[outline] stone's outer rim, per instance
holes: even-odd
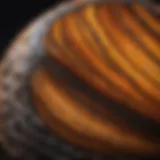
[[[28,79],[39,62],[45,55],[44,53],[45,51],[43,47],[43,37],[48,30],[51,24],[56,20],[65,14],[73,11],[84,6],[91,3],[98,3],[107,2],[104,0],[86,0],[82,1],[68,2],[62,4],[57,8],[53,7],[48,11],[40,15],[30,23],[19,33],[17,37],[13,39],[8,48],[5,52],[6,54],[1,62],[0,73],[0,101],[1,106],[0,111],[1,111],[0,116],[0,121],[3,122],[4,126],[10,121],[4,117],[7,115],[7,111],[12,108],[5,103],[10,100],[12,101],[15,97],[15,92],[22,88],[26,84]],[[38,122],[43,124],[43,122],[39,119],[38,115],[35,115],[34,111],[30,111],[30,109],[27,104],[24,104],[24,108],[29,112],[36,116],[34,120]],[[9,152],[14,155],[20,154],[21,151],[18,152],[11,147],[6,147]],[[8,93],[3,89],[3,85],[8,85],[9,82],[11,85],[11,89]],[[0,132],[0,140],[4,145],[8,145],[5,139],[5,133],[2,137]],[[13,76],[19,74],[23,77],[18,83],[16,83],[17,79]],[[11,109],[16,112],[22,110],[18,106],[14,106],[16,107]],[[3,127],[0,123],[0,127],[6,132],[7,128]],[[141,0],[136,0],[139,2],[145,2],[147,1]],[[10,71],[5,75],[6,70]],[[123,1],[125,0],[120,0]]]
[[[28,58],[32,58],[32,55],[34,58],[38,58],[38,60],[32,59],[34,64],[32,65],[29,60],[28,64],[32,66],[28,67],[25,71],[25,75],[27,70],[28,73],[30,69],[35,67],[34,63],[36,65],[39,60],[39,56],[44,56],[44,49],[42,44],[42,40],[40,40],[45,34],[48,30],[50,25],[55,21],[66,13],[70,12],[78,8],[80,8],[87,4],[94,3],[99,3],[103,2],[106,3],[106,1],[104,0],[81,0],[83,1],[73,2],[68,2],[61,4],[58,8],[54,7],[47,11],[41,14],[26,26],[11,42],[8,47],[4,52],[5,53],[4,57],[1,62],[0,75],[2,75],[3,70],[8,67],[9,61],[13,61],[12,65],[16,64],[16,60],[19,56],[21,57],[21,61],[25,61]],[[143,0],[135,0],[144,4],[149,4],[148,0],[147,1]],[[123,1],[129,2],[134,0],[118,0],[123,2],[125,2]],[[20,54],[23,52],[23,56],[22,58]],[[41,52],[36,51],[37,48]],[[4,98],[0,97],[0,100]],[[117,0],[110,0],[113,1],[112,2]],[[2,84],[0,80],[0,85]],[[40,44],[42,45],[40,47],[39,43]],[[111,1],[109,0],[107,0],[107,1]],[[145,2],[147,2],[147,3],[143,3]],[[36,57],[34,57],[35,54]],[[0,138],[1,140],[1,135]]]

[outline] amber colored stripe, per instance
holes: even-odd
[[[135,31],[131,28],[129,23],[124,22],[124,30],[126,30],[126,34],[127,33],[129,37],[130,35],[131,40],[135,41],[139,48],[141,48],[142,52],[143,50],[145,54],[146,52],[146,56],[151,59],[151,60],[155,62],[155,65],[160,66],[160,56],[156,51],[156,55],[154,52],[154,50],[151,50],[148,46],[146,42],[145,44],[142,40],[141,36],[137,34],[135,37]],[[127,11],[128,15],[132,16],[133,19],[132,20],[136,22],[138,26],[142,29],[143,27],[143,31],[146,31],[142,33],[143,37],[145,37],[152,36],[154,40],[154,37],[152,33],[150,31],[152,30],[148,30],[145,24],[140,21],[138,17],[136,15],[134,11],[127,8],[128,9],[124,9]],[[157,44],[159,43],[159,41],[155,39],[156,45],[157,45],[157,49],[160,49],[160,48]],[[155,34],[158,36],[160,36],[160,34]],[[145,34],[146,33],[148,34]]]
[[[147,83],[149,82],[145,79],[146,78],[141,75],[142,74],[138,74],[138,72],[133,71],[135,70],[130,70],[129,72],[129,69],[127,73],[128,74],[123,75],[126,77],[127,76],[130,80],[131,81],[132,80],[132,84],[134,82],[135,85],[135,82],[131,79],[136,79],[135,78],[135,76],[131,75],[130,72],[132,71],[132,73],[136,73],[141,80],[140,83],[141,85],[141,83],[145,84],[147,85],[146,86],[144,84],[143,86],[145,86],[145,88],[143,87],[143,89],[146,89],[146,87],[147,86],[151,89],[152,89],[152,87],[151,83]],[[127,61],[122,57],[124,56],[121,56],[118,52],[117,55],[115,53],[114,57],[116,57],[116,59],[113,60],[117,61],[117,56],[118,57],[122,58],[120,59],[123,60],[122,63],[113,63],[116,65],[120,65],[120,66],[124,68],[120,70],[124,72],[127,68],[128,69],[129,65],[128,67],[123,65],[126,61],[126,65],[127,63]],[[110,52],[110,55],[113,57],[113,52]],[[139,81],[136,81],[137,84]],[[91,13],[91,12],[92,11],[88,12]],[[139,84],[139,86],[138,89],[140,86]],[[108,45],[107,47],[109,47]],[[149,90],[145,90],[147,91]]]
[[[110,33],[111,40],[112,42],[114,38],[114,43],[120,51],[119,53],[124,55],[123,56],[133,65],[137,72],[138,72],[145,77],[151,80],[152,80],[153,85],[155,83],[153,78],[157,78],[159,71],[159,70],[158,66],[154,65],[153,61],[152,64],[149,59],[146,57],[144,52],[138,52],[137,54],[137,47],[133,46],[132,45],[132,41],[129,40],[129,37],[125,36],[125,32],[124,34],[122,30],[119,30],[120,27],[115,25],[111,19],[111,17],[106,13],[107,11],[105,7],[101,8],[99,18],[101,25],[106,27],[108,31],[107,36],[109,36],[108,34]],[[147,75],[147,73],[150,73],[145,68],[146,68],[148,68],[145,66],[151,66],[150,67],[149,71],[152,73],[150,75]],[[132,53],[130,52],[131,50],[135,52]],[[146,63],[150,62],[150,65]],[[152,79],[150,76],[153,76]],[[152,72],[150,70],[154,70]],[[136,58],[139,57],[138,59]],[[137,63],[138,62],[140,63]]]
[[[74,144],[75,145],[79,145],[77,146],[84,149],[84,147],[88,150],[93,151],[91,150],[97,151],[98,146],[96,149],[93,147],[95,144],[95,140],[92,144],[93,141],[90,138],[78,133],[77,133],[71,128],[54,116],[53,115],[51,111],[47,108],[44,106],[48,105],[42,100],[40,96],[38,96],[34,90],[31,90],[32,94],[32,100],[34,104],[39,112],[40,116],[44,121],[47,126],[53,130],[55,135],[61,138],[62,138],[67,141]],[[106,149],[109,154],[115,153],[115,149],[113,150],[114,149],[110,147],[110,148],[105,146],[105,151],[106,153]],[[100,145],[98,140],[97,142],[97,146],[103,145],[101,143]],[[58,105],[57,107],[59,107]],[[85,144],[84,142],[85,140]],[[100,150],[99,148],[98,150]],[[102,150],[103,152],[103,149]]]
[[[114,46],[112,44],[112,49],[110,46],[110,50],[113,50],[112,54],[115,50],[115,52],[118,52],[114,49]],[[109,38],[108,40],[108,45],[107,48],[110,44],[111,45]],[[105,67],[104,65],[101,61],[101,65],[103,65]],[[105,72],[105,70],[103,70],[103,75]],[[108,78],[112,77],[113,76],[108,76]],[[95,67],[99,67],[99,63],[98,65]],[[108,67],[107,69],[105,68],[107,71]],[[113,70],[112,71],[114,74]],[[88,12],[90,12],[89,10]],[[102,36],[103,34],[104,34],[103,32]],[[102,61],[102,59],[100,60]],[[103,36],[103,37],[104,37],[105,36]],[[107,50],[107,49],[106,48],[106,50]],[[107,55],[107,52],[106,53]],[[91,54],[91,53],[90,52],[90,54]],[[119,53],[117,53],[117,54],[118,54]],[[93,54],[92,55],[93,57]],[[95,59],[96,59],[96,58],[95,57]],[[96,66],[96,63],[95,64]],[[113,79],[112,78],[112,80],[113,80]]]
[[[123,69],[123,71],[127,72],[126,76],[128,75],[132,76],[133,79],[138,79],[140,80],[136,82],[139,82],[141,84],[143,83],[145,87],[147,86],[149,87],[150,85],[144,77],[133,70],[133,69],[128,61],[120,54],[119,53],[115,47],[110,41],[110,40],[107,36],[106,37],[104,32],[98,23],[96,23],[96,20],[94,16],[94,9],[92,8],[88,9],[87,8],[86,14],[88,14],[88,18],[87,20],[92,24],[97,32],[97,33],[102,39],[104,43],[104,47],[106,47],[106,51],[108,48],[108,56],[109,54],[111,58],[112,56],[112,60],[115,60],[116,63],[113,64],[118,65]]]
[[[79,54],[77,54],[78,58],[77,60],[82,59],[83,59],[84,63],[90,68],[90,72],[94,73],[92,74],[97,74],[94,76],[98,77],[96,79],[99,77],[101,80],[100,79],[101,84],[105,84],[102,87],[107,89],[114,97],[115,95],[114,93],[116,92],[118,85],[116,88],[116,82],[115,85],[113,81],[109,81],[108,78],[103,77],[103,74],[99,73],[97,73],[98,71],[95,67],[95,66],[90,64],[89,59],[89,58],[87,59],[83,57],[81,53],[85,53],[78,44],[78,43],[77,41],[76,47],[76,49],[74,45],[71,46],[67,43],[71,41],[73,42],[74,41],[70,38],[67,38],[65,42],[69,49],[71,50],[72,54],[75,53],[79,52]],[[87,44],[88,42],[89,41],[85,41],[85,34],[83,34],[82,36],[81,31],[80,29],[76,31],[80,34],[81,34],[82,39],[80,40],[85,43],[84,44],[88,46],[90,50],[90,52],[87,52],[92,54],[95,53],[94,50],[91,50],[92,45]],[[63,26],[70,26],[71,27],[67,27],[67,29],[65,33],[63,33],[67,36],[65,37],[70,37],[69,34],[71,30],[73,30],[73,28],[72,28],[70,23],[67,25],[66,24],[68,23],[64,23]],[[117,97],[118,95],[117,99],[118,97],[127,96],[122,94],[116,95]],[[87,73],[87,77],[89,77],[89,74],[91,73]],[[93,80],[93,75],[90,80],[94,81]],[[125,83],[126,82],[122,83],[122,85],[124,84],[126,85],[127,82]],[[76,39],[74,39],[75,44],[76,43]],[[76,16],[74,20],[77,19]],[[123,86],[123,88],[126,87],[126,86]],[[76,68],[75,68],[76,70],[78,69]],[[73,23],[73,18],[72,21]],[[74,27],[76,27],[75,25]],[[107,67],[109,67],[108,65]],[[126,89],[128,89],[127,87]],[[83,64],[82,65],[83,67]]]
[[[57,22],[61,24],[59,27],[58,25],[54,26],[53,31],[48,33],[48,35],[46,41],[45,41],[47,45],[48,48],[49,46],[49,54],[54,57],[55,56],[57,56],[61,58],[63,57],[64,60],[69,62],[71,63],[67,63],[73,68],[71,69],[75,69],[75,68],[83,71],[84,70],[89,74],[90,72],[94,72],[92,71],[91,70],[91,69],[86,66],[85,63],[83,63],[78,55],[73,54],[68,47],[70,47],[68,46],[73,44],[69,44],[66,46],[64,42],[65,41],[67,44],[68,40],[67,39],[67,43],[66,40],[64,40],[64,35],[62,35],[62,32],[65,32],[58,29],[61,27],[63,27],[61,21]],[[56,35],[51,33],[56,33],[57,36],[54,36]],[[59,50],[55,50],[56,47],[57,49],[57,46]],[[76,63],[75,59],[79,59],[78,60]],[[79,48],[76,48],[76,53],[78,49]],[[59,51],[61,51],[60,55],[59,52]],[[67,28],[62,28],[65,29]],[[54,56],[53,54],[54,52]],[[67,54],[64,54],[65,53]]]
[[[39,95],[40,99],[45,103],[45,107],[52,113],[54,117],[58,118],[60,122],[63,122],[63,124],[70,126],[75,132],[89,137],[86,137],[91,140],[92,138],[92,146],[88,146],[96,150],[104,150],[105,146],[106,147],[107,151],[109,147],[113,148],[117,148],[121,150],[120,148],[126,148],[126,152],[130,152],[132,150],[136,152],[142,152],[147,151],[151,153],[155,153],[159,150],[159,146],[157,149],[157,145],[153,144],[150,142],[139,138],[131,133],[123,132],[113,125],[108,122],[104,122],[99,119],[88,112],[84,111],[82,107],[78,104],[62,90],[56,85],[54,81],[49,78],[46,73],[41,70],[41,72],[37,72],[34,77],[33,84],[33,88],[36,95]],[[86,145],[86,141],[83,141],[75,138],[77,144],[81,143],[84,147]],[[58,129],[58,133],[64,135],[61,129],[59,131],[58,126],[54,126],[55,129]],[[98,143],[101,145],[96,145],[96,139],[98,139]],[[70,140],[73,144],[73,139],[67,139]],[[53,126],[55,121],[51,121],[53,122],[52,128]],[[129,146],[127,145],[130,144]]]
[[[33,99],[37,108],[47,124],[60,136],[72,143],[84,148],[96,151],[101,151],[106,154],[109,152],[121,152],[153,154],[160,154],[160,146],[159,137],[160,129],[159,125],[160,119],[159,108],[160,104],[159,95],[160,91],[158,87],[159,83],[159,66],[160,57],[159,53],[160,49],[159,43],[148,29],[140,23],[131,11],[121,5],[116,5],[96,4],[92,3],[74,11],[66,14],[53,24],[46,38],[46,48],[50,59],[43,66],[45,69],[40,68],[33,77],[32,86]],[[158,34],[158,28],[159,22],[152,16],[147,16],[148,20],[143,18],[148,14],[146,9],[141,17],[146,24],[148,21],[155,23],[153,27],[148,24],[147,25]],[[58,62],[59,67],[54,64]],[[133,52],[135,56],[129,54]],[[135,14],[139,14],[137,10]]]
[[[160,85],[159,81],[159,77],[158,79],[159,75],[158,77],[159,74],[154,74],[157,75],[156,79],[158,83],[157,82],[158,86],[156,86],[153,82],[152,85],[155,85],[154,90],[154,92],[150,92],[150,94],[153,94],[153,96],[159,95],[160,92],[159,87],[160,89],[159,83]],[[132,32],[134,27],[133,28],[133,23],[131,26],[128,22],[127,24],[129,27],[127,28],[130,28],[130,31],[132,27]],[[148,65],[146,63],[146,68],[149,66],[149,69],[147,70],[150,70],[150,66],[152,65]],[[142,37],[147,37],[148,35],[143,34]],[[143,48],[139,46],[138,46],[139,49]],[[148,55],[148,52],[146,52],[146,55]],[[129,17],[128,20],[132,18],[130,17]],[[129,22],[131,22],[135,21],[132,19],[133,20]],[[158,51],[157,49],[157,53],[158,55]],[[152,54],[154,54],[153,51]],[[150,58],[151,60],[153,59],[151,58]],[[148,46],[150,45],[145,45]],[[159,49],[160,51],[160,46]],[[141,39],[140,37],[139,39]],[[138,23],[137,24],[138,26]],[[143,47],[143,44],[142,45]],[[157,46],[158,48],[158,45]],[[154,62],[152,64],[155,62],[151,61]]]
[[[75,29],[76,27],[76,25],[74,23],[74,17],[72,17],[68,23],[68,24],[66,23],[65,27],[69,26],[68,29],[69,38],[71,36],[72,38],[71,37],[72,42],[76,43],[76,49],[77,49],[75,53],[77,53],[79,48],[80,52],[81,50],[81,53],[76,55],[79,57],[80,55],[87,63],[87,61],[92,64],[92,68],[94,65],[94,69],[97,70],[96,72],[100,70],[102,75],[104,75],[104,73],[109,72],[106,74],[105,78],[107,81],[110,77],[110,81],[114,81],[112,83],[114,82],[114,84],[118,82],[120,77],[122,77],[119,73],[119,75],[112,70],[108,72],[109,69],[109,67],[107,68],[105,64],[101,63],[103,62],[101,58],[100,60],[101,57],[96,57],[93,55],[93,51],[90,47],[88,48],[87,49],[85,42],[84,44],[84,39],[82,35],[80,33],[80,28],[79,30]],[[97,85],[95,86],[99,87],[100,86],[105,87],[105,83],[101,80],[100,83],[97,83],[97,81],[96,74],[93,79],[93,73],[92,76],[88,76],[92,73],[89,73],[85,71],[87,69],[82,70],[83,65],[81,65],[81,74],[85,76],[84,78],[89,77],[89,79],[92,83],[96,83]],[[124,78],[123,82],[121,78],[123,89],[118,93],[127,92],[125,91],[129,92],[134,89],[131,87],[129,88],[128,86],[126,89],[126,84],[128,83]],[[153,110],[153,108],[152,105],[156,102],[152,102],[152,104],[148,107],[152,107],[152,109],[149,110],[152,111],[154,113],[152,118],[156,118],[157,119],[158,115],[157,111],[156,106],[154,106],[155,110]],[[141,83],[142,85],[145,81],[148,85],[147,79],[140,74],[139,75],[143,80],[144,81],[140,81],[139,86],[140,87],[142,88]],[[66,62],[72,67],[72,71],[76,69],[76,72],[78,72],[78,68],[72,64],[74,60],[71,62]],[[148,101],[145,100],[147,99],[142,99],[141,102],[141,104],[148,106]],[[145,113],[149,116],[152,116],[148,114],[148,110],[144,110],[144,109],[140,107],[138,109]],[[117,77],[118,79],[115,81],[113,74],[117,74],[118,75]],[[110,40],[108,37],[108,41],[110,45],[112,44],[113,48],[116,47],[110,42]],[[63,40],[61,41],[63,41],[62,43],[66,44],[68,43]],[[117,55],[122,57],[122,55],[120,55],[117,51]],[[129,67],[124,66],[123,69],[127,68]],[[148,87],[152,87],[151,83],[149,83],[150,86]],[[136,80],[133,76],[137,83],[137,78],[136,76]],[[82,38],[77,40],[78,39],[80,36]],[[68,53],[73,54],[71,51]],[[112,56],[112,57],[114,60],[116,59]],[[116,63],[116,65],[119,65],[119,63]],[[134,73],[138,74],[138,73],[134,71]],[[130,66],[129,62],[126,61]],[[109,89],[110,88],[106,88],[105,90]],[[124,96],[123,100],[125,100],[126,101]],[[86,49],[84,50],[83,46]],[[144,95],[144,92],[141,94]],[[112,55],[113,51],[112,53],[109,55]],[[137,92],[135,95],[137,96]],[[136,103],[134,106],[137,105]],[[73,37],[75,39],[72,39]],[[109,48],[105,49],[108,50],[108,49]],[[130,72],[131,71],[127,72],[130,73]],[[120,95],[119,93],[118,97]],[[102,66],[101,68],[99,67]],[[80,71],[80,66],[79,69]],[[121,98],[123,97],[122,95]],[[76,32],[76,36],[75,34]],[[81,47],[82,45],[83,47]],[[74,48],[73,46],[72,48]],[[65,61],[64,59],[63,61]],[[77,62],[79,62],[78,60]],[[102,85],[103,83],[104,85]],[[157,116],[155,116],[156,114]],[[56,32],[57,34],[57,31]],[[73,34],[70,34],[71,33]],[[90,57],[87,57],[88,56]],[[116,57],[117,59],[117,56]],[[123,58],[124,60],[124,57]],[[129,82],[130,84],[130,81]],[[116,94],[117,96],[117,93]]]
[[[121,47],[122,47],[125,49],[123,50],[128,49],[126,52],[127,55],[131,57],[130,60],[133,60],[135,65],[137,64],[139,68],[140,69],[141,69],[152,77],[152,76],[156,76],[151,79],[156,81],[155,82],[157,81],[157,74],[150,72],[150,70],[156,70],[158,74],[158,72],[159,68],[160,64],[159,65],[160,61],[151,53],[153,52],[149,53],[148,54],[147,49],[144,49],[143,45],[145,44],[140,43],[140,41],[137,42],[137,37],[133,36],[135,35],[130,33],[132,33],[131,30],[129,35],[128,30],[130,29],[126,27],[120,30],[120,25],[119,27],[117,23],[116,24],[112,25],[111,29],[112,29],[114,36],[114,38],[118,38],[120,40],[117,42],[121,43]],[[108,18],[104,18],[106,19],[106,21],[103,22],[106,23],[106,27],[107,25],[110,26],[111,20],[110,21],[110,23],[107,23]],[[118,33],[114,34],[114,31],[118,31]],[[149,69],[145,66],[149,66],[150,69],[148,70]],[[131,53],[133,52],[130,53],[130,50],[135,52]],[[114,35],[118,34],[117,37]],[[112,18],[113,20],[113,17],[109,17]],[[140,73],[143,74],[143,72]],[[106,11],[105,8],[104,10]],[[136,49],[139,48],[141,49]],[[139,57],[138,59],[136,58]],[[135,63],[138,62],[140,63]],[[101,10],[103,10],[102,8]],[[103,14],[105,14],[104,12]],[[117,27],[116,25],[117,24]],[[159,84],[159,81],[158,82]]]
[[[152,24],[149,23],[148,20],[143,17],[141,13],[140,15],[139,12],[137,12],[133,6],[130,7],[129,5],[128,9],[130,12],[135,18],[142,27],[146,27],[145,28],[147,31],[148,32],[153,35],[154,39],[157,39],[155,40],[160,41],[160,31],[156,30],[152,25]],[[160,24],[159,27],[160,29]]]
[[[136,49],[137,47],[132,45],[132,41],[126,35],[123,31],[119,29],[120,27],[115,25],[114,23],[111,19],[111,17],[104,13],[107,11],[105,7],[101,8],[101,9],[99,12],[99,22],[104,26],[107,33],[107,36],[109,36],[111,41],[112,41],[119,51],[119,53],[123,55],[126,60],[129,61],[129,62],[136,71],[136,72],[140,72],[143,76],[147,76],[149,79],[154,80],[157,76],[154,71],[154,74],[149,72],[147,68],[147,71],[145,66],[144,68],[145,64],[147,66],[151,66],[151,69],[155,70],[158,74],[159,69],[156,65],[150,62],[149,57],[148,59],[145,55],[145,52],[135,52],[137,51]],[[134,51],[133,53],[130,51]],[[138,59],[136,58],[139,57]],[[146,74],[148,73],[149,75]],[[106,29],[107,27],[107,31]],[[133,43],[134,45],[134,42]]]
[[[112,94],[112,96],[115,96],[116,95],[116,97],[119,96],[119,98],[122,97],[123,95],[122,93],[123,91],[121,91],[122,92],[117,95],[117,92],[114,92],[114,90],[110,90],[111,91],[114,92],[114,95]],[[69,24],[69,25],[65,25],[65,24],[63,26],[65,26],[65,28],[66,28],[66,26],[71,26],[70,27],[66,29],[68,31],[68,34],[71,32],[70,31],[69,28],[72,30],[74,29],[71,27],[73,25]],[[69,40],[67,39],[67,42],[65,42],[69,48],[70,48],[67,43]],[[124,100],[129,100],[126,98],[126,94],[125,97],[123,98]],[[80,30],[76,31],[80,33]],[[109,90],[109,88],[107,88],[107,91]],[[82,50],[80,48],[78,50]],[[73,22],[73,19],[72,19],[72,22]],[[87,42],[84,42],[86,44]],[[90,53],[93,53],[93,52],[90,52]],[[107,79],[106,79],[106,82],[107,82]],[[124,90],[124,91],[127,91],[127,90]],[[87,64],[88,62],[86,62]],[[75,39],[74,42],[75,42]],[[113,82],[113,80],[112,81]],[[107,85],[107,83],[106,84]],[[69,35],[68,35],[69,36]],[[74,46],[73,47],[74,47]],[[89,47],[90,48],[90,47]],[[74,53],[74,52],[73,52]],[[75,52],[76,53],[76,52]],[[82,52],[81,53],[82,53]],[[112,84],[113,85],[113,84]],[[116,93],[116,94],[115,94]]]
[[[129,102],[130,98],[129,100],[127,96],[124,98],[127,99]],[[82,19],[82,18],[81,17],[81,19]],[[91,51],[91,53],[92,53],[92,52]],[[113,67],[114,67],[114,66],[113,65]],[[128,90],[127,89],[127,91],[128,91]],[[116,91],[116,93],[117,93],[117,92]],[[136,93],[136,95],[137,95],[137,94]],[[137,99],[137,98],[136,97],[136,99]],[[133,104],[133,101],[132,102]]]
[[[67,47],[64,45],[62,37],[62,26],[61,21],[56,21],[56,22],[53,29],[54,34],[52,38],[52,33],[49,31],[47,35],[47,39],[45,39],[46,41],[45,41],[50,49],[50,50],[54,50],[54,56],[59,57],[63,55],[64,59],[69,62],[70,61],[74,60],[74,57],[73,58],[72,54],[69,53]],[[73,62],[76,68],[77,66],[78,68],[78,63],[74,63],[74,61]],[[53,43],[47,43],[47,41],[50,41]],[[64,52],[68,53],[64,55],[63,52]]]
[[[160,20],[159,22],[158,18],[153,17],[151,14],[151,13],[148,12],[147,9],[146,10],[143,6],[136,4],[138,5],[133,5],[132,7],[144,21],[152,28],[159,34],[160,34]]]
[[[157,58],[160,59],[160,53],[159,55],[160,46],[160,42],[158,42],[147,32],[146,32],[145,28],[141,28],[143,27],[141,26],[135,21],[134,17],[132,17],[126,9],[123,8],[125,7],[121,8],[123,12],[122,13],[123,17],[124,16],[126,17],[123,19],[125,24],[128,25],[135,35],[136,36],[140,37],[141,41],[146,44],[147,48],[148,46],[148,50],[149,48]]]
[[[142,82],[138,84],[141,86],[142,83],[144,86],[144,82],[146,81],[141,75],[138,76],[141,76],[141,78],[143,78],[143,83]],[[117,53],[118,54],[113,57],[112,55],[113,58],[116,57],[116,59],[118,55],[119,57],[120,55],[121,54]],[[109,54],[113,55],[113,52],[112,52]],[[90,13],[91,13],[91,11],[87,11]],[[126,68],[128,69],[127,65]],[[104,35],[104,34],[103,33],[103,35]],[[118,62],[118,61],[117,60],[117,62]],[[136,73],[137,75],[137,72]],[[134,77],[133,76],[133,78],[134,78]],[[137,77],[136,76],[136,78],[137,78]],[[143,86],[143,88],[144,88],[144,87]],[[155,111],[156,113],[156,110]]]
[[[160,59],[158,58],[157,57],[155,54],[153,54],[152,50],[148,49],[147,45],[141,41],[141,38],[137,36],[135,36],[134,31],[133,33],[131,29],[130,31],[130,27],[125,26],[124,29],[129,36],[130,36],[133,41],[135,41],[135,42],[141,50],[143,50],[146,55],[147,56],[158,66],[160,66]],[[139,24],[140,25],[147,31],[145,32],[147,32],[152,35],[154,39],[158,42],[159,42],[160,36],[160,34],[157,33],[151,28],[141,19],[139,15],[135,13],[133,9],[130,7],[128,10]]]
[[[97,116],[98,116],[107,121],[111,121],[125,131],[125,129],[133,130],[132,131],[132,133],[138,134],[142,134],[144,137],[147,136],[146,138],[151,138],[151,136],[155,138],[155,139],[159,137],[160,131],[160,125],[150,119],[148,119],[137,113],[116,102],[104,95],[99,92],[92,87],[88,86],[87,83],[83,82],[83,79],[80,79],[70,72],[67,68],[57,61],[52,59],[51,61],[48,61],[43,65],[46,70],[46,71],[50,76],[52,78],[59,84],[61,88],[66,91],[69,96],[73,98],[78,102],[76,103],[80,103],[84,104],[84,108],[89,110],[89,111]]]
[[[99,81],[98,83],[97,86],[100,86],[103,85],[102,88],[105,87],[106,88],[106,85],[105,82],[102,83],[102,80],[100,80],[100,81],[97,79],[100,75],[96,75],[93,77],[93,75],[92,76],[90,76],[91,79],[89,79],[93,81],[96,80],[97,81],[97,80]],[[95,72],[95,71],[91,71],[91,70],[89,70],[90,72],[88,72],[86,70],[84,70],[85,71],[85,73],[82,74],[82,75],[86,73],[87,77],[89,77],[90,74],[93,72]],[[81,48],[80,47],[78,48],[78,46],[77,46],[77,50],[80,50],[81,51]],[[78,70],[78,68],[76,68],[76,67],[72,66],[72,68]],[[70,33],[69,31],[71,30],[68,30],[68,33]],[[67,42],[64,42],[67,43],[69,41],[67,40]],[[80,53],[83,53],[84,51]],[[81,65],[83,67],[83,64]],[[73,63],[73,61],[71,63]],[[108,90],[109,88],[107,88]],[[88,63],[88,62],[85,62]],[[70,28],[71,28],[71,27]],[[53,33],[54,33],[54,32]],[[74,41],[75,42],[75,41]],[[68,47],[69,47],[69,46]],[[74,46],[73,46],[74,47]],[[68,52],[67,52],[68,53]],[[70,52],[69,53],[70,53]],[[72,53],[73,54],[73,53]],[[79,60],[79,59],[78,59]],[[73,67],[74,67],[74,68]],[[86,72],[87,72],[87,73]],[[91,73],[90,72],[91,72]],[[112,72],[111,72],[112,73]],[[118,78],[118,77],[117,78]],[[117,79],[118,80],[118,79]],[[97,83],[97,82],[96,82]],[[127,82],[126,82],[127,83]],[[123,83],[122,84],[123,84]],[[125,84],[125,83],[124,83]],[[104,85],[103,84],[104,84]],[[127,88],[126,89],[127,89]],[[120,95],[119,95],[120,96]]]
[[[122,120],[124,116],[118,117],[112,115],[112,114],[105,109],[109,107],[113,108],[111,110],[118,112],[125,112],[123,111],[118,110],[118,108],[114,109],[115,108],[111,106],[114,104],[110,104],[109,101],[107,101],[107,97],[101,96],[99,95],[102,94],[98,92],[83,82],[83,79],[80,79],[77,77],[64,66],[56,60],[53,59],[49,61],[46,61],[46,63],[43,63],[43,67],[45,71],[49,76],[52,80],[52,77],[56,82],[58,86],[67,92],[68,96],[69,96],[76,100],[78,104],[79,103],[83,105],[81,106],[86,110],[90,111],[90,112],[104,120],[115,122],[119,122],[116,124],[122,123],[123,120]],[[107,105],[106,101],[107,102],[109,103]]]
[[[90,81],[92,79],[92,81],[95,81],[95,85],[98,86],[103,86],[100,88],[106,87],[106,86],[105,82],[102,82],[102,80],[98,80],[97,82],[97,77],[99,77],[99,75],[95,76],[97,75],[91,75],[92,72],[96,72],[93,70],[91,72],[90,68],[89,71],[87,68],[83,68],[84,63],[80,63],[82,64],[80,67],[76,65],[79,63],[73,63],[76,62],[71,60],[71,58],[69,63],[68,61],[68,63],[71,68],[71,70],[75,70],[75,69],[80,71],[80,76],[89,76],[91,79],[88,80]],[[56,50],[58,49],[55,49],[59,44],[54,45],[55,42],[56,41],[52,41],[55,40],[50,37],[50,34],[51,36],[50,32],[47,37],[49,37],[49,38],[46,39],[47,47],[49,51],[49,54],[54,57],[55,56],[61,56],[62,53],[67,53],[66,55],[68,56],[73,52],[69,51],[68,47],[66,48],[65,46],[61,45],[59,46],[59,50],[61,50],[61,53],[58,53],[60,52]],[[63,56],[63,60],[62,58],[59,59],[63,62],[68,60],[68,57]],[[108,91],[112,91],[113,88],[110,89],[108,85],[107,87]],[[55,30],[56,33],[58,33],[58,30]],[[50,42],[54,42],[54,43],[51,43],[50,45]],[[53,55],[52,53],[54,52],[55,54]],[[80,60],[79,58],[78,56],[78,60]],[[63,49],[61,49],[62,46]],[[66,50],[64,50],[65,47]],[[58,25],[57,28],[59,27]],[[76,58],[75,56],[74,58]],[[82,69],[82,73],[81,71]],[[68,43],[68,40],[67,41]],[[86,72],[83,72],[84,71]],[[113,96],[113,93],[112,94]]]

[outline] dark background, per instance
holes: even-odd
[[[0,0],[0,55],[2,55],[3,50],[12,38],[16,35],[19,30],[23,28],[26,24],[40,13],[52,6],[62,2],[63,1],[68,1],[66,0]],[[150,0],[153,1],[160,2],[160,0]]]
[[[24,27],[32,20],[41,13],[48,9],[49,8],[62,2],[64,0],[55,0],[57,1],[51,0],[0,0],[0,59],[3,57],[4,49],[7,47],[11,40],[15,39],[14,38],[18,33]],[[7,156],[3,149],[2,148],[1,144],[0,146],[0,160],[11,160],[11,158]]]
[[[11,39],[13,39],[15,36],[19,31],[21,29],[29,22],[40,13],[44,11],[48,8],[52,6],[62,2],[62,0],[55,0],[57,1],[51,0],[0,0],[0,56],[2,56],[3,51],[6,46],[7,46]]]

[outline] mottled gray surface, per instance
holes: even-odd
[[[0,129],[0,140],[3,144],[5,148],[12,156],[17,157],[23,160],[36,160],[40,158],[47,160],[47,158],[53,160],[64,160],[89,159],[93,160],[114,159],[132,159],[130,158],[110,158],[101,156],[81,150],[64,141],[63,141],[48,130],[34,109],[33,105],[30,102],[27,90],[28,86],[27,85],[32,74],[34,70],[41,60],[45,57],[43,47],[43,37],[52,22],[67,12],[74,10],[74,3],[67,2],[62,5],[56,9],[52,9],[35,20],[20,33],[17,38],[13,40],[13,42],[9,48],[6,52],[6,56],[2,62],[0,69],[0,123]],[[94,2],[103,2],[106,0],[86,0],[87,3]],[[81,7],[86,4],[83,1]]]

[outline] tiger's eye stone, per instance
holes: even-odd
[[[32,78],[32,94],[34,103],[42,118],[51,129],[59,135],[71,143],[82,148],[107,154],[124,153],[122,154],[160,155],[160,40],[160,22],[158,13],[151,10],[149,6],[133,1],[129,3],[108,3],[104,0],[100,1],[80,1],[76,3],[75,8],[61,15],[54,21],[46,35],[45,40],[45,47],[48,57],[34,74]]]

